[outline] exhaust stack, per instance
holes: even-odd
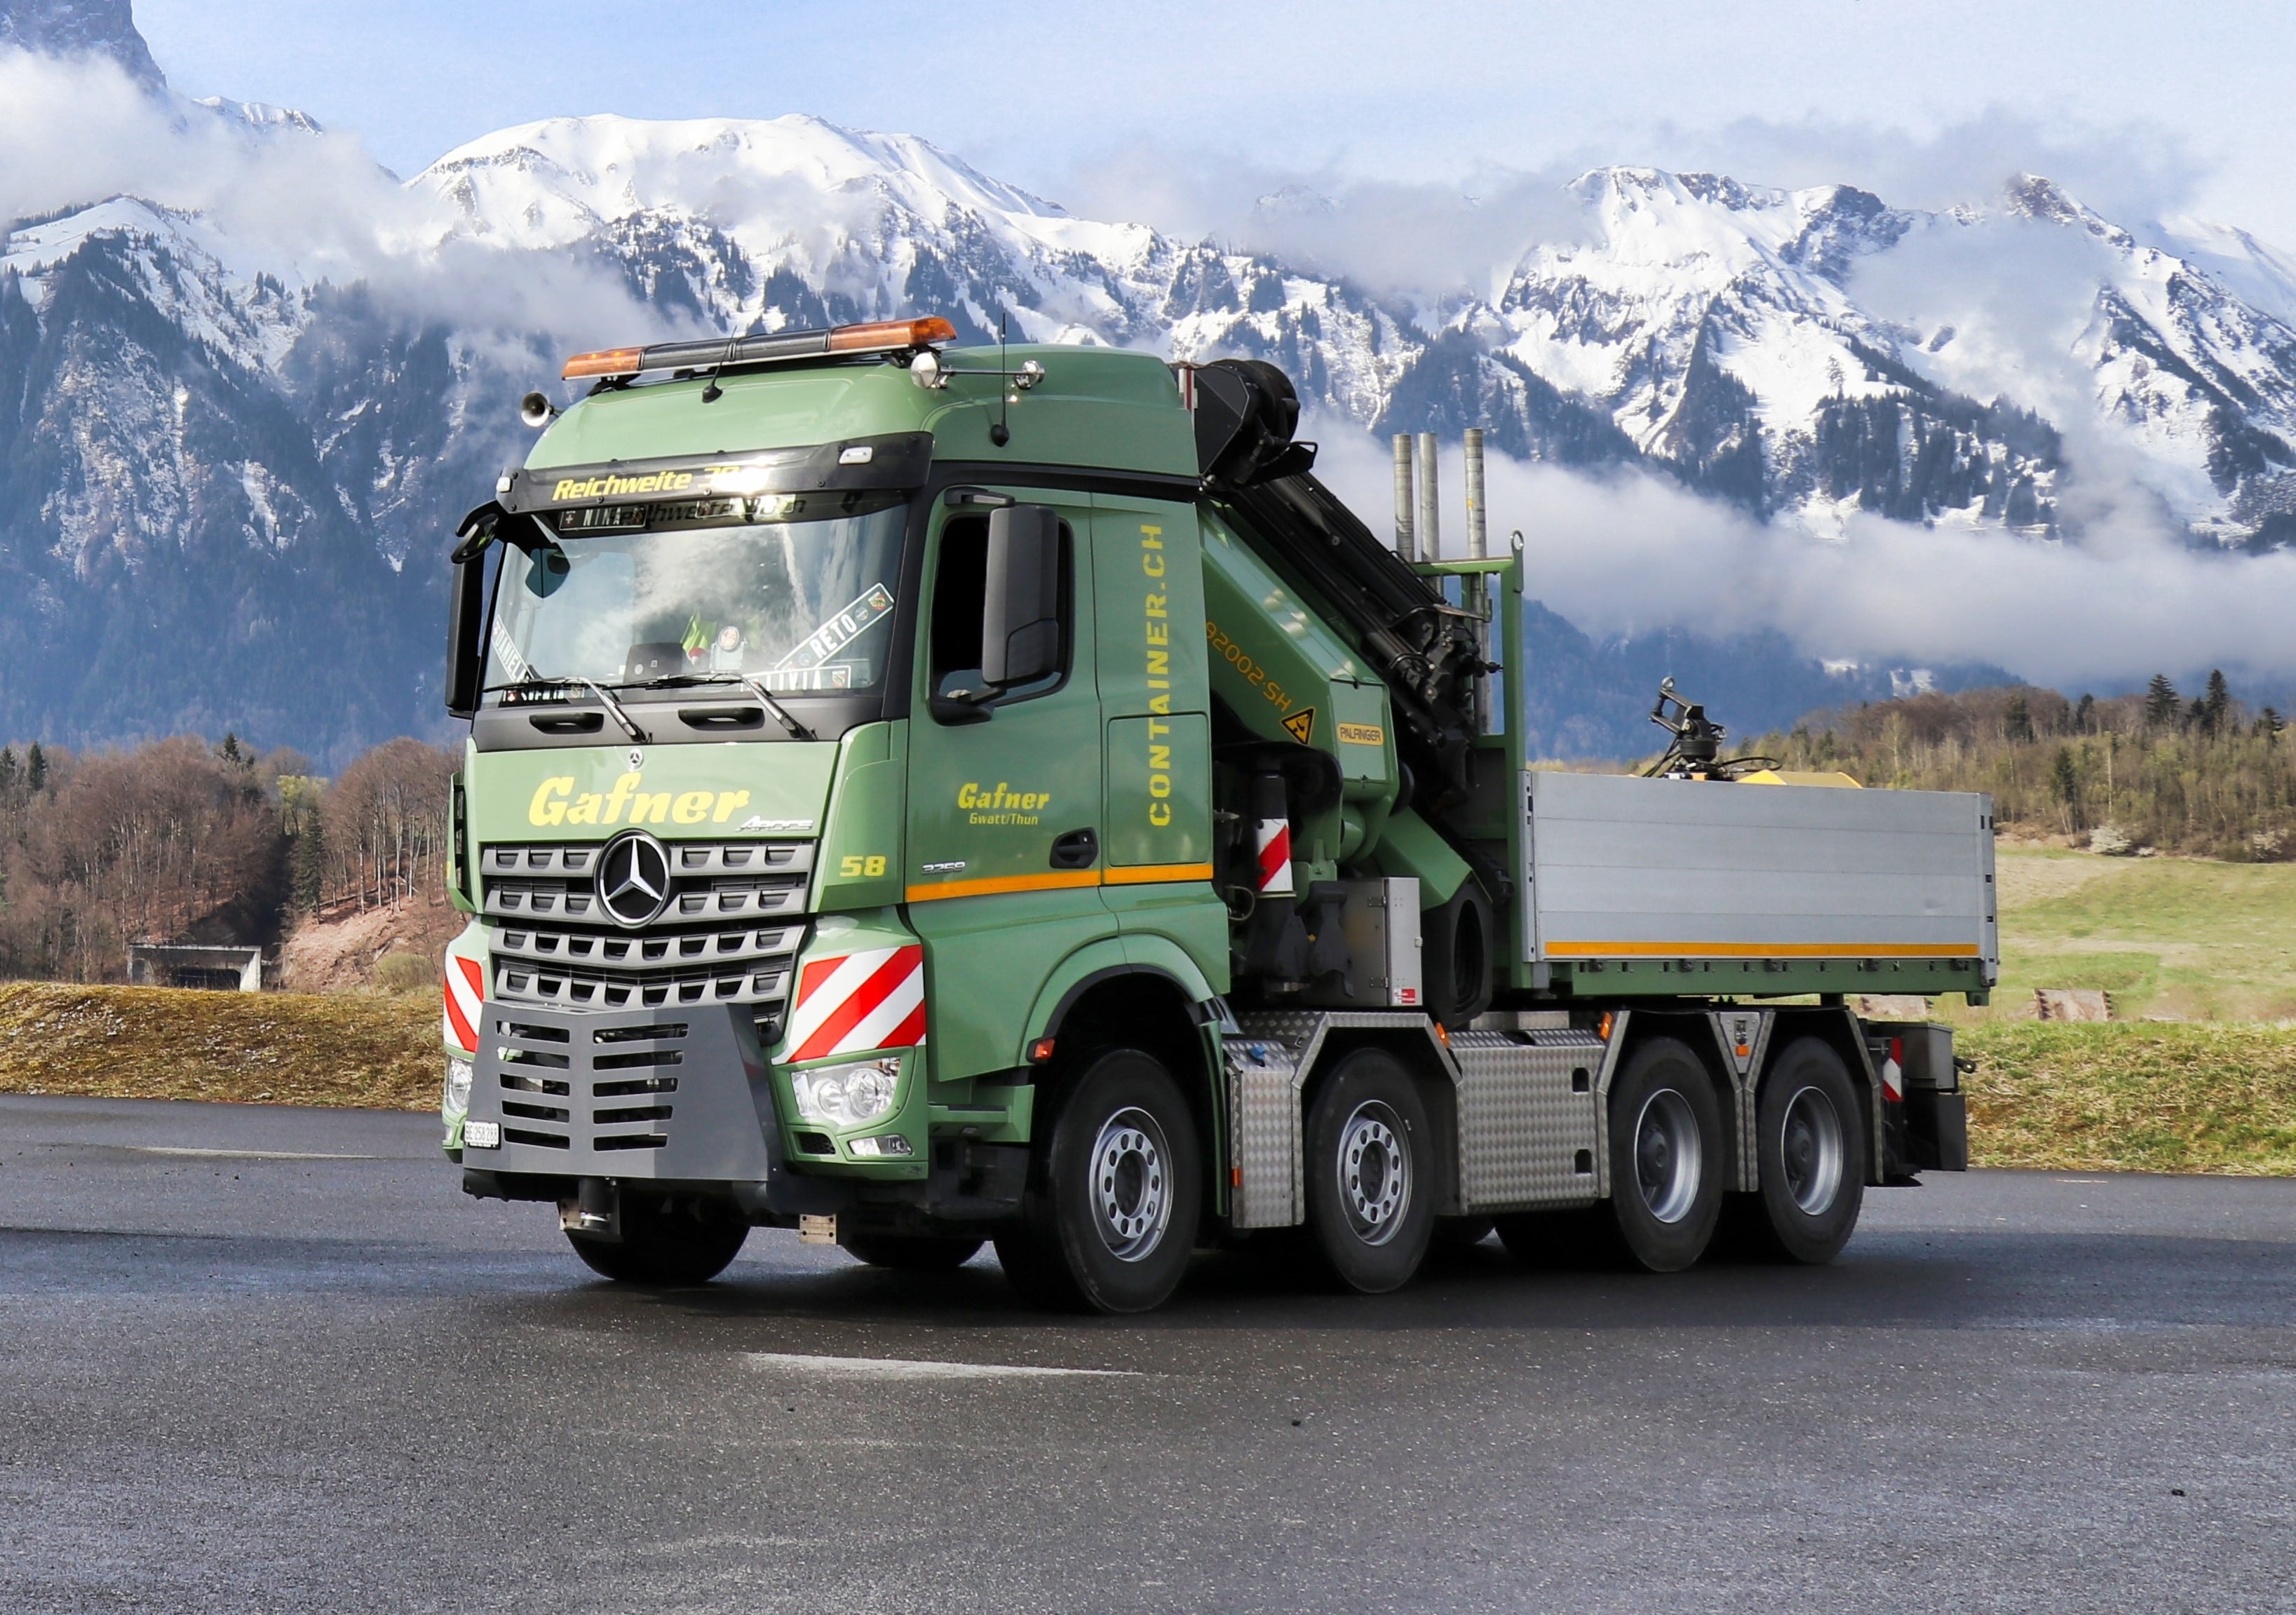
[[[1417,434],[1418,475],[1418,539],[1421,561],[1434,562],[1442,559],[1439,529],[1439,498],[1438,439],[1433,431]]]
[[[1409,434],[1396,434],[1393,439],[1395,510],[1395,551],[1406,564],[1416,560],[1414,519],[1413,468],[1412,439]]]
[[[1464,431],[1464,442],[1468,554],[1471,561],[1487,559],[1487,541],[1484,461],[1484,430],[1472,427]]]

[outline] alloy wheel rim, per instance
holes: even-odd
[[[1841,1189],[1845,1154],[1841,1120],[1830,1097],[1818,1087],[1806,1086],[1797,1091],[1785,1106],[1782,1126],[1781,1152],[1785,1186],[1799,1209],[1807,1215],[1820,1216],[1832,1208]]]
[[[1169,1148],[1155,1119],[1138,1108],[1127,1107],[1108,1117],[1099,1132],[1092,1151],[1090,1194],[1095,1229],[1104,1247],[1119,1259],[1129,1262],[1143,1260],[1158,1248],[1168,1226],[1172,1201],[1168,1173]]]
[[[1382,1102],[1368,1101],[1356,1107],[1342,1126],[1336,1165],[1340,1193],[1353,1232],[1365,1245],[1383,1245],[1394,1237],[1402,1226],[1410,1205],[1412,1186],[1411,1155],[1403,1142],[1404,1126],[1396,1112]]]
[[[1638,1190],[1648,1211],[1661,1224],[1677,1224],[1688,1216],[1697,1198],[1702,1177],[1702,1144],[1687,1099],[1677,1090],[1661,1088],[1646,1098],[1638,1114],[1634,1135],[1634,1162]]]

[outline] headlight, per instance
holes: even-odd
[[[441,1113],[448,1117],[467,1114],[473,1079],[473,1069],[471,1061],[449,1058],[447,1064]]]
[[[856,1126],[880,1119],[894,1108],[898,1095],[900,1062],[898,1057],[884,1058],[793,1073],[792,1087],[800,1114],[806,1120],[839,1127]]]

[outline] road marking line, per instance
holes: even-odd
[[[887,1359],[783,1353],[754,1352],[743,1354],[752,1366],[789,1368],[802,1372],[844,1374],[872,1379],[961,1379],[1020,1377],[1139,1377],[1134,1371],[1102,1370],[1049,1366],[992,1365],[928,1360]]]
[[[249,1149],[128,1145],[124,1147],[134,1152],[164,1156],[295,1160],[367,1160],[394,1159],[369,1154],[271,1151]]]

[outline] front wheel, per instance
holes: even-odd
[[[1432,1152],[1424,1111],[1407,1072],[1391,1055],[1376,1049],[1362,1049],[1346,1057],[1320,1091],[1307,1122],[1307,1211],[1314,1248],[1332,1277],[1344,1287],[1365,1293],[1389,1292],[1409,1282],[1426,1254],[1433,1233],[1435,1192]]]
[[[995,1242],[1000,1263],[1024,1297],[1035,1304],[1120,1314],[1147,1311],[1161,1304],[1178,1287],[1194,1247],[1202,1193],[1201,1155],[1192,1116],[1177,1085],[1159,1061],[1139,1050],[1119,1049],[1101,1053],[1085,1069],[1062,1108],[1021,1223],[1000,1233]]]
[[[701,1201],[684,1204],[624,1194],[620,1208],[621,1239],[609,1242],[568,1230],[568,1242],[583,1262],[603,1277],[622,1283],[652,1287],[678,1287],[704,1284],[722,1272],[743,1246],[750,1225]]]

